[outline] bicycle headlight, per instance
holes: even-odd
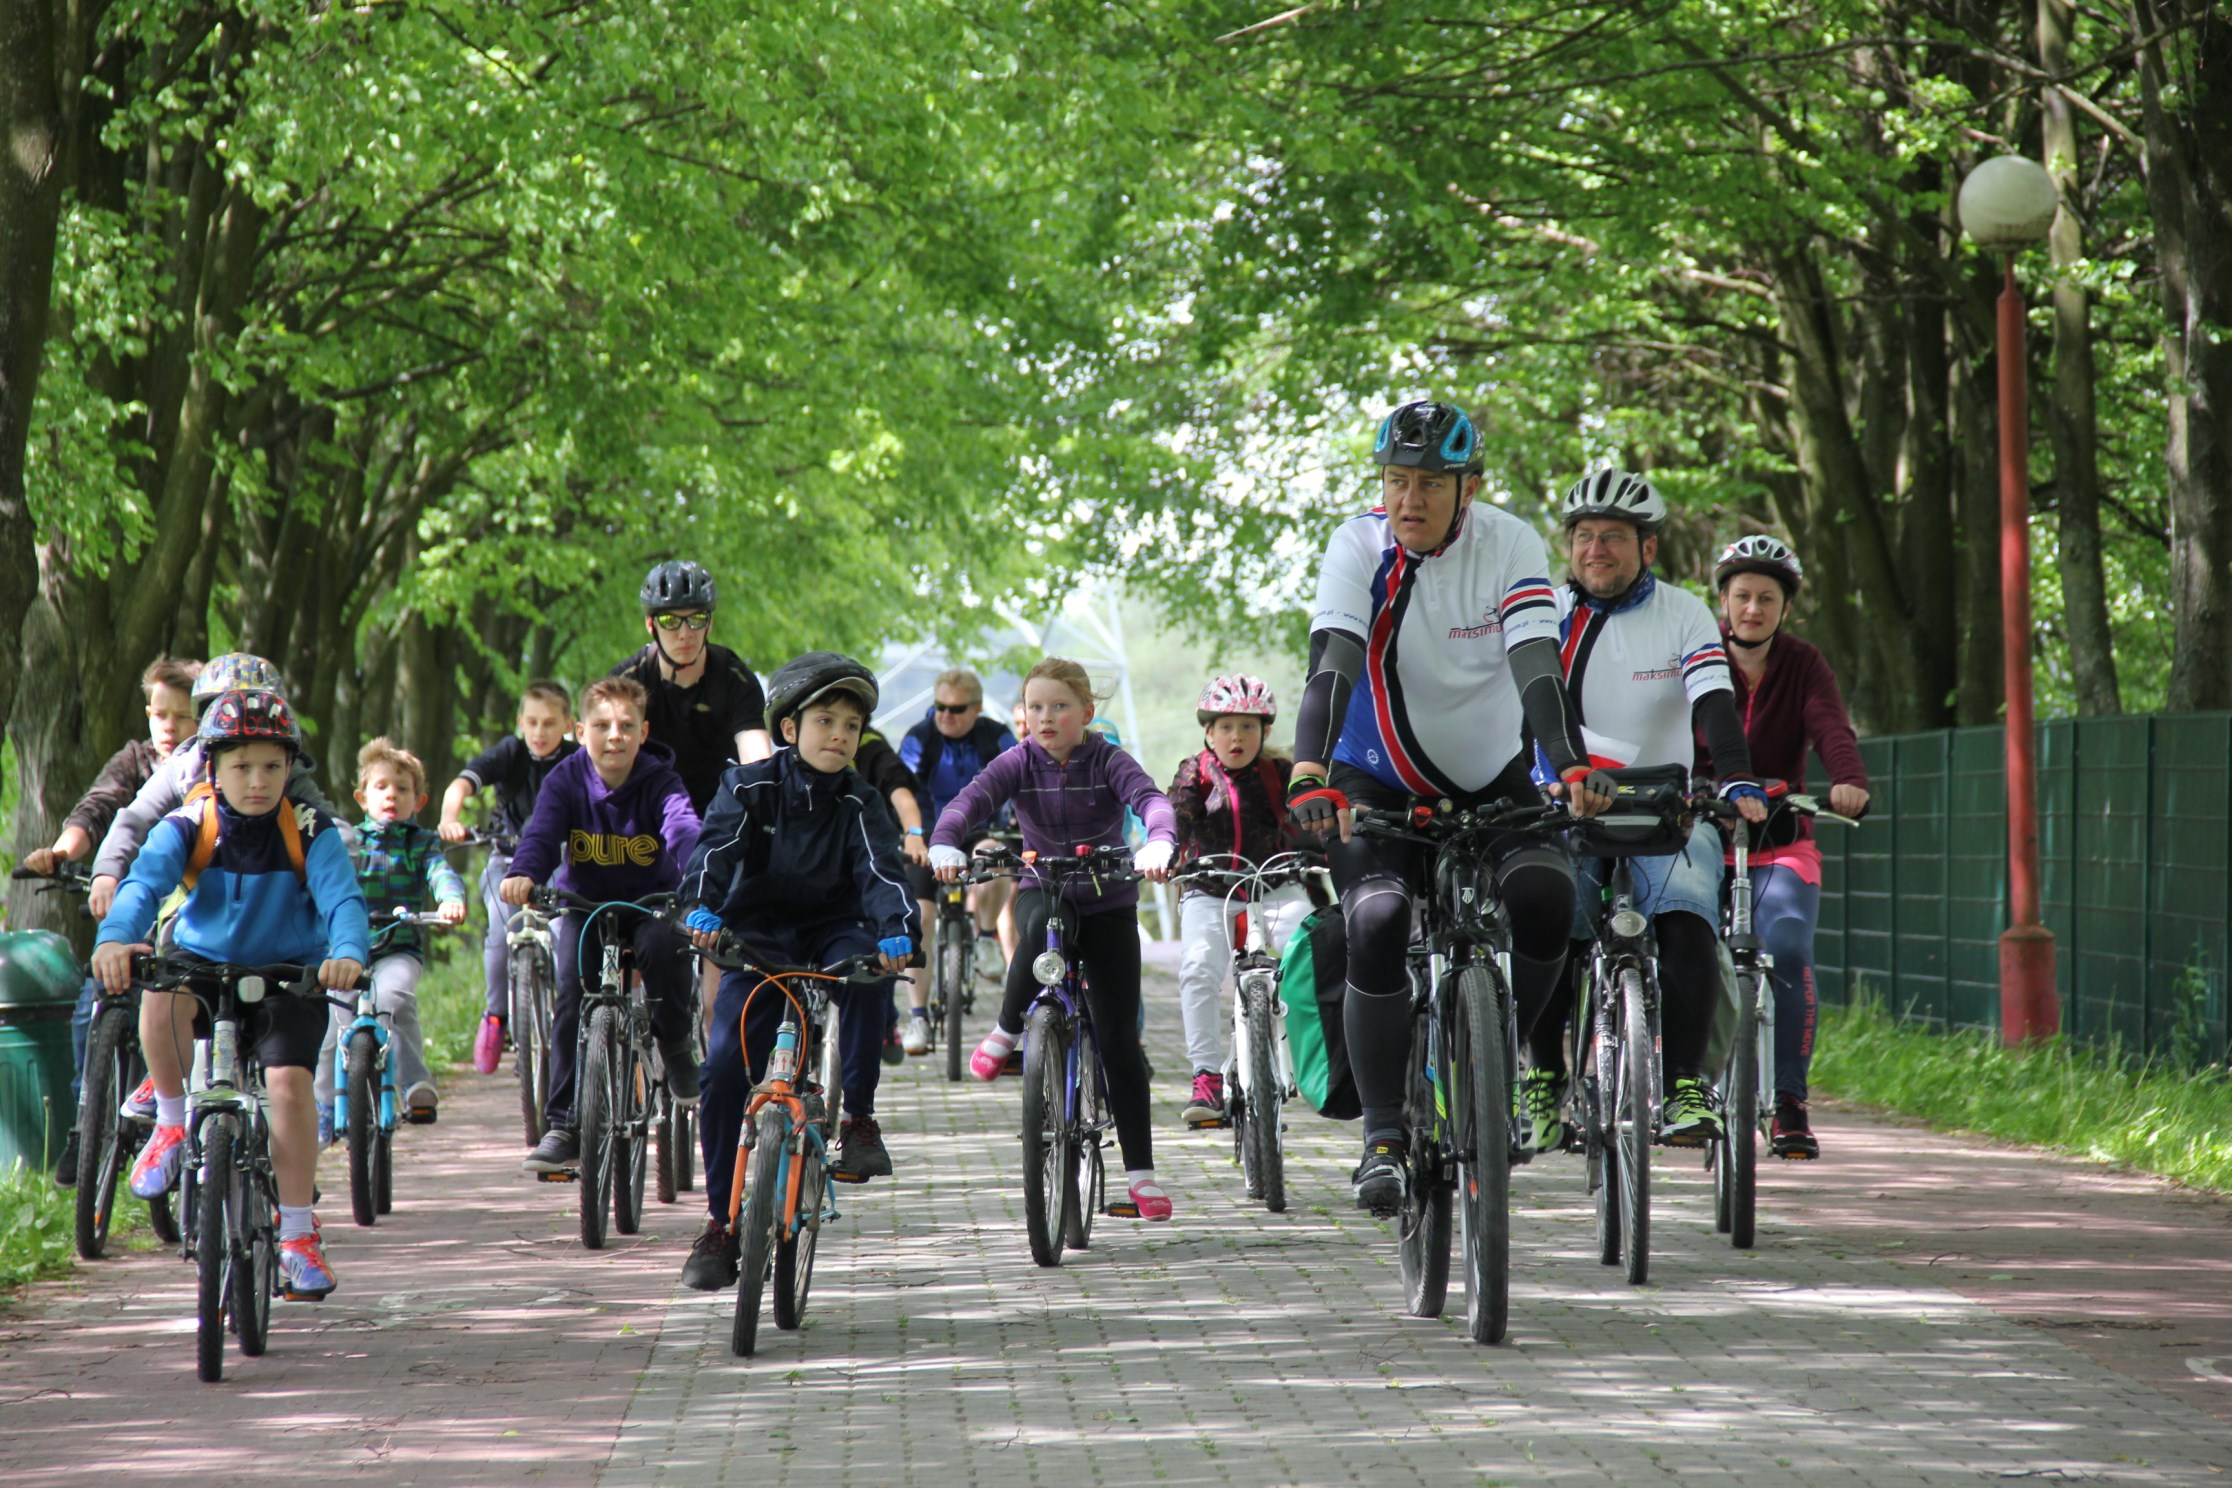
[[[236,993],[241,1002],[249,1004],[259,1003],[265,997],[267,989],[265,979],[260,976],[246,976],[239,979],[236,985]]]
[[[1053,987],[1062,980],[1066,967],[1064,958],[1058,950],[1048,949],[1035,958],[1031,965],[1033,976],[1042,986]]]
[[[1646,931],[1648,922],[1641,913],[1631,908],[1618,911],[1610,919],[1610,927],[1614,936],[1623,939],[1640,939]]]

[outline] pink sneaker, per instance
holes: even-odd
[[[504,1042],[505,1024],[503,1019],[494,1015],[486,1015],[477,1033],[474,1047],[473,1060],[476,1070],[483,1075],[494,1074],[499,1065]]]
[[[996,1027],[993,1033],[988,1034],[971,1056],[970,1071],[980,1081],[989,1082],[997,1080],[1006,1068],[1014,1046]]]
[[[131,1171],[130,1190],[138,1198],[155,1199],[176,1189],[183,1161],[186,1136],[185,1127],[158,1125]]]
[[[1172,1202],[1158,1184],[1152,1179],[1129,1184],[1129,1195],[1141,1220],[1160,1222],[1171,1220],[1173,1212]]]
[[[153,1124],[157,1111],[157,1098],[151,1077],[147,1077],[120,1106],[120,1114],[126,1118],[146,1124]]]

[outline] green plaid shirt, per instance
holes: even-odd
[[[463,879],[445,858],[438,833],[412,820],[403,817],[389,823],[358,822],[348,839],[353,863],[373,921],[375,955],[405,953],[424,958],[424,932],[417,926],[403,926],[381,933],[381,918],[393,910],[423,911],[430,890],[437,905],[467,902]]]

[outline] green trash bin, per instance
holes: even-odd
[[[73,1060],[69,1023],[85,973],[67,939],[50,931],[0,932],[0,1173],[12,1170],[18,1158],[42,1171],[56,1159],[76,1116],[69,1097]]]

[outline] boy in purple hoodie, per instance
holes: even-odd
[[[645,689],[631,678],[607,677],[591,684],[583,696],[580,750],[564,759],[547,777],[498,892],[504,904],[525,905],[534,888],[545,882],[604,903],[674,891],[696,846],[701,825],[667,746],[647,738]],[[582,967],[600,961],[604,935],[627,936],[649,999],[653,1026],[675,1099],[689,1103],[698,1096],[698,1071],[690,1044],[691,979],[685,942],[669,923],[640,913],[613,909],[586,925],[580,913],[566,912],[553,923],[557,974],[545,1136],[522,1165],[530,1174],[571,1171],[580,1153],[573,1115]]]
[[[1153,882],[1167,878],[1177,831],[1172,806],[1139,765],[1119,749],[1087,731],[1096,702],[1088,676],[1075,661],[1048,657],[1029,672],[1023,690],[1030,729],[1021,746],[998,753],[944,809],[932,837],[931,866],[941,880],[951,882],[966,868],[969,830],[1012,800],[1026,849],[1045,857],[1068,857],[1080,846],[1121,846],[1127,806],[1145,822],[1149,840],[1135,854],[1135,867]],[[1141,994],[1136,882],[1096,885],[1079,880],[1067,887],[1064,910],[1075,915],[1074,943],[1087,971],[1086,991],[1132,1202],[1142,1219],[1169,1220],[1173,1206],[1154,1175],[1146,1059],[1138,1038]],[[982,1080],[995,1079],[1020,1039],[1026,1014],[1039,989],[1030,964],[1056,906],[1049,891],[1026,875],[1015,902],[1021,948],[1011,962],[999,1022],[973,1055],[970,1069]]]

